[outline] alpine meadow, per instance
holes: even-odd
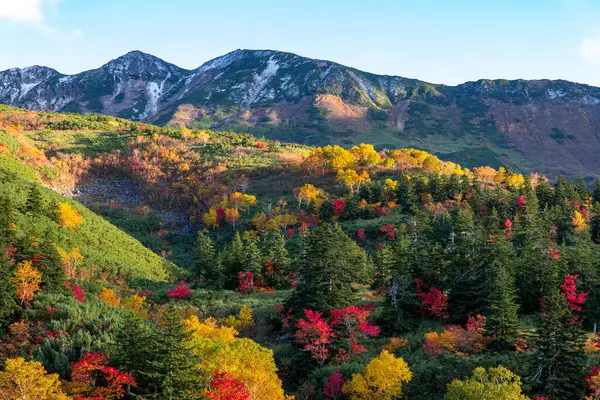
[[[560,40],[541,48],[533,30],[545,29],[540,22],[559,15],[575,29],[563,0],[475,4],[455,3],[462,17],[439,4],[429,9],[403,3],[321,5],[332,30],[318,30],[321,19],[291,5],[249,6],[235,0],[237,12],[249,20],[264,12],[266,25],[240,35],[241,18],[223,5],[177,0],[170,6],[138,2],[75,5],[75,0],[0,0],[0,32],[15,41],[0,49],[15,66],[33,55],[58,69],[37,65],[0,71],[0,400],[600,400],[600,89],[583,73],[587,67],[565,67],[569,55]],[[402,50],[403,63],[382,65],[380,70],[410,68],[446,71],[446,83],[372,73],[338,63],[274,50],[227,50],[231,42],[280,44],[338,55],[351,42],[357,64],[380,53],[382,43]],[[203,47],[225,51],[194,69],[183,68],[136,49],[99,66],[94,60],[120,47],[144,46],[184,57]],[[478,35],[493,35],[497,48],[529,46],[517,64],[465,49],[463,42],[481,43]],[[527,14],[529,27],[510,22],[506,27],[532,33],[518,40],[487,18],[506,12]],[[360,15],[381,17],[377,44],[369,48]],[[531,76],[535,60],[553,49],[565,59]],[[397,27],[387,14],[431,18],[418,37],[412,21]],[[600,62],[600,40],[585,39],[580,50],[589,62]],[[524,78],[460,80],[465,73],[512,74],[515,66]],[[475,66],[464,71],[441,47],[450,44]],[[306,38],[288,36],[284,24],[306,24]],[[441,60],[437,68],[424,68],[426,53],[436,48]],[[114,11],[114,33],[95,29],[98,19],[112,20]],[[600,9],[581,0],[582,9],[600,16]],[[84,70],[71,75],[58,70],[69,65]],[[185,26],[193,15],[207,26]],[[208,32],[215,22],[232,32]],[[471,24],[468,16],[476,12],[482,24]],[[183,29],[191,36],[177,40],[173,35]],[[385,38],[386,31],[411,37]],[[118,10],[131,22],[126,31]],[[267,16],[281,17],[267,27]]]

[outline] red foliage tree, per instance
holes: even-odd
[[[239,280],[239,284],[237,290],[238,292],[247,294],[251,293],[254,289],[254,277],[252,273],[253,272],[239,272],[238,275]]]
[[[372,307],[366,306],[351,306],[341,309],[331,310],[332,322],[337,337],[347,343],[348,349],[346,353],[350,357],[365,352],[366,348],[358,342],[366,335],[376,336],[380,333],[380,329],[375,325],[369,323],[368,320]]]
[[[448,318],[448,300],[446,295],[438,289],[434,287],[429,288],[427,292],[423,290],[424,282],[418,278],[413,278],[416,285],[416,294],[421,300],[422,305],[420,312],[425,315],[425,310],[434,317],[443,319]]]
[[[248,400],[251,398],[251,394],[241,380],[235,378],[232,374],[225,372],[215,371],[212,376],[209,386],[210,386],[210,391],[206,393],[207,397],[214,400]]]
[[[346,380],[342,376],[339,370],[336,370],[334,374],[328,377],[323,390],[323,394],[326,398],[331,399],[337,399],[342,398],[343,394],[343,387],[346,383]]]
[[[71,284],[70,282],[65,282],[65,286],[70,289],[75,299],[80,303],[85,303],[85,294],[84,292],[79,285],[75,284]]]
[[[577,292],[576,283],[574,282],[578,279],[578,275],[564,275],[563,283],[560,287],[566,300],[568,306],[570,310],[575,311],[581,311],[582,307],[581,307],[585,302],[588,292]]]
[[[380,231],[388,236],[391,240],[395,240],[396,238],[395,232],[395,228],[394,224],[387,224],[389,225],[385,225],[380,228]]]
[[[344,200],[338,199],[333,202],[333,215],[337,217],[341,216],[342,215],[345,208],[346,204]]]
[[[78,395],[83,395],[75,399],[90,400],[107,400],[118,399],[126,395],[125,386],[136,384],[135,379],[129,373],[120,371],[112,367],[108,366],[108,358],[101,352],[89,352],[84,355],[81,360],[71,363],[72,373],[72,382],[69,383],[70,390]],[[99,383],[103,383],[102,387]]]
[[[335,335],[332,328],[322,317],[322,313],[315,311],[306,309],[304,312],[306,319],[301,318],[297,323],[298,330],[295,334],[296,340],[300,343],[304,345],[304,350],[310,352],[312,357],[317,360],[321,367],[328,357],[328,347]]]
[[[180,281],[178,286],[174,287],[176,288],[171,289],[166,292],[169,297],[179,299],[188,299],[192,297],[193,296],[193,292],[189,286],[185,281]]]

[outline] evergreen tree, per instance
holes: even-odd
[[[534,342],[534,351],[531,362],[531,368],[528,379],[532,394],[544,396],[551,399],[562,400],[581,399],[584,393],[584,377],[587,358],[584,351],[584,345],[585,335],[579,322],[574,319],[578,316],[568,307],[565,296],[560,292],[557,280],[551,292],[544,299],[543,317]]]
[[[490,311],[490,317],[488,321],[489,331],[495,339],[495,346],[502,348],[514,348],[515,342],[519,334],[518,306],[516,303],[516,291],[514,275],[510,273],[505,265],[500,265],[495,281],[491,300]]]
[[[245,266],[244,244],[238,231],[236,233],[231,243],[227,246],[219,253],[218,262],[222,269],[224,276],[225,287],[231,289],[236,287],[238,282],[238,278],[237,274],[243,270]]]
[[[596,179],[594,184],[594,188],[592,194],[594,204],[595,203],[600,203],[600,179]]]
[[[15,289],[10,280],[12,274],[12,270],[7,259],[6,258],[3,253],[0,253],[0,325],[6,322],[13,313],[16,308],[15,295]]]
[[[221,288],[223,284],[224,276],[220,263],[217,258],[212,239],[207,234],[206,230],[198,231],[197,243],[198,258],[196,264],[196,274],[203,277],[205,281],[216,288]]]
[[[2,195],[4,196],[0,196],[0,245],[7,245],[12,242],[13,234],[11,227],[15,222],[15,212],[14,205],[10,197]]]
[[[417,203],[418,199],[413,182],[404,175],[401,175],[398,180],[398,185],[396,191],[397,202],[402,206],[405,211],[409,210]]]
[[[394,253],[390,245],[384,244],[375,255],[374,260],[374,272],[373,287],[377,290],[386,290],[390,286],[396,261],[394,259]]]
[[[339,226],[325,224],[309,232],[306,237],[305,250],[306,254],[301,255],[299,268],[300,278],[298,287],[291,299],[290,305],[296,310],[311,309],[325,311],[350,305],[356,299],[351,284],[355,282],[366,283],[370,275],[371,266],[367,256],[363,250],[343,232]]]
[[[39,262],[38,266],[42,274],[42,283],[45,290],[52,293],[68,293],[64,283],[67,279],[65,270],[62,264],[62,259],[54,243],[54,236],[51,230],[46,232],[46,236],[40,245]]]
[[[188,345],[189,334],[185,332],[184,328],[177,314],[173,311],[167,311],[164,317],[164,322],[158,329],[146,321],[140,319],[132,314],[127,317],[123,325],[117,332],[115,338],[116,347],[113,361],[117,367],[131,371],[136,378],[137,386],[130,390],[136,395],[145,399],[173,400],[203,398],[202,393],[206,385],[198,370],[198,366],[201,362]]]
[[[39,216],[44,212],[44,207],[42,195],[41,191],[38,184],[32,184],[29,191],[28,195],[23,212],[30,215]]]
[[[247,230],[244,234],[244,265],[243,270],[247,272],[252,272],[256,276],[260,275],[262,271],[263,265],[263,258],[260,250],[257,244],[257,239],[251,236]]]
[[[521,232],[516,232],[520,237],[521,247],[518,252],[517,274],[516,278],[519,299],[525,312],[530,313],[539,308],[539,300],[548,292],[553,281],[551,274],[553,261],[549,256],[550,244],[548,236],[549,229],[545,225],[541,218],[536,194],[526,181],[524,197],[525,201],[524,210],[520,210],[515,219],[523,217],[525,222],[521,225]]]
[[[279,286],[285,283],[287,277],[290,272],[290,264],[289,253],[286,247],[285,239],[283,235],[280,231],[277,231],[265,236],[263,245],[265,258],[273,270],[265,271],[265,278],[269,285]]]

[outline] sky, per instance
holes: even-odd
[[[0,70],[44,64],[68,75],[97,67],[132,50],[141,50],[184,68],[192,69],[211,59],[237,49],[271,49],[291,52],[308,57],[333,61],[373,73],[395,75],[451,85],[483,78],[563,79],[600,86],[600,0],[284,0],[0,0]]]

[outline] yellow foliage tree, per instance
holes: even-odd
[[[322,148],[322,153],[326,163],[329,168],[336,170],[343,168],[348,168],[353,166],[355,159],[352,153],[345,149],[339,146],[335,145],[333,146],[329,145]]]
[[[490,368],[488,372],[483,368],[479,367],[474,370],[472,377],[465,381],[457,380],[452,381],[448,386],[448,391],[446,395],[446,400],[528,400],[529,398],[521,393],[521,386],[520,377],[514,374],[509,370],[501,366],[497,368]]]
[[[19,263],[12,276],[11,283],[15,286],[17,295],[22,305],[26,302],[33,300],[35,293],[37,292],[42,281],[42,274],[34,267],[32,265],[31,261],[24,261]]]
[[[28,362],[21,358],[6,360],[6,367],[4,371],[0,373],[0,400],[66,400],[71,399],[61,389],[61,383],[57,374],[48,374],[40,362]]]
[[[371,144],[362,144],[362,143],[358,146],[353,147],[349,152],[354,156],[355,162],[358,165],[372,166],[377,165],[382,162],[380,154],[373,148],[375,147]]]
[[[259,345],[250,339],[236,338],[237,331],[231,327],[217,326],[216,320],[210,318],[201,323],[196,316],[192,316],[188,319],[183,321],[186,331],[191,333],[190,344],[202,361],[199,367],[202,374],[208,378],[216,370],[230,373],[240,380],[249,391],[253,400],[281,400],[285,398],[281,383],[276,373],[277,369],[274,360],[272,351]]]
[[[393,180],[388,178],[388,179],[385,180],[384,185],[385,190],[390,191],[391,191],[395,190],[398,186],[398,181]]]
[[[241,328],[253,326],[254,322],[253,317],[253,312],[252,308],[245,305],[243,305],[239,313],[237,318],[233,315],[228,316],[223,322],[224,325],[232,328],[239,331]]]
[[[73,229],[77,229],[83,222],[83,218],[76,209],[72,207],[69,203],[63,202],[58,204],[58,212],[59,222],[61,226],[68,227]]]
[[[318,197],[323,195],[323,190],[318,188],[311,184],[306,184],[294,189],[293,192],[294,195],[298,201],[298,206],[301,207],[303,202],[306,202],[309,207],[310,203],[316,200]]]
[[[351,192],[359,192],[361,183],[367,183],[371,181],[369,175],[367,171],[362,171],[359,175],[355,170],[349,169],[344,170],[340,169],[337,174],[337,180],[342,183],[343,183],[349,188]]]
[[[78,267],[83,260],[83,256],[78,248],[74,248],[69,252],[57,246],[57,250],[61,257],[65,270],[66,276],[71,279],[77,277],[77,271]]]
[[[402,394],[402,385],[409,382],[412,378],[412,373],[409,368],[407,363],[401,358],[397,358],[384,349],[379,357],[372,359],[365,368],[362,374],[353,374],[351,379],[343,388],[344,393],[349,395],[351,400],[389,400],[400,398]]]
[[[575,210],[574,214],[571,219],[571,223],[572,223],[574,229],[574,233],[578,235],[582,233],[587,227],[587,225],[584,216],[577,210]]]
[[[211,208],[208,213],[205,213],[202,218],[205,225],[212,228],[215,228],[219,226],[218,217],[217,213],[215,208]]]
[[[121,304],[121,299],[116,295],[115,291],[111,288],[103,288],[100,295],[100,300],[112,307],[117,307]]]

